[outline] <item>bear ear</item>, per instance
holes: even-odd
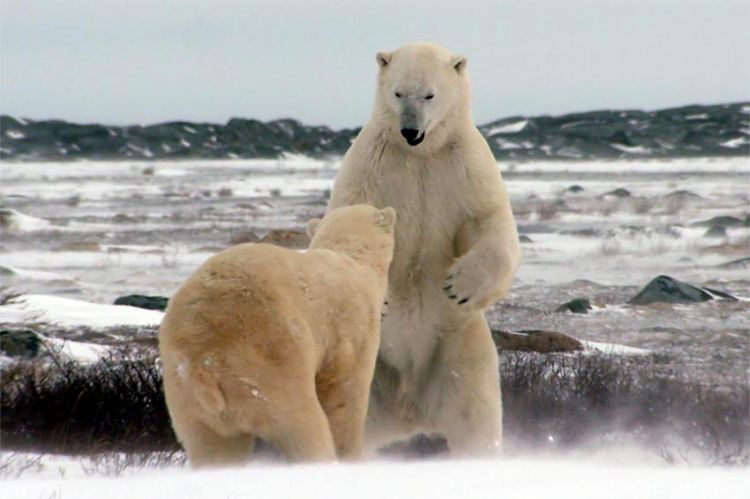
[[[390,64],[392,57],[392,52],[378,52],[376,55],[376,60],[378,64],[381,69],[384,68]]]
[[[375,223],[377,226],[387,230],[391,230],[395,227],[396,219],[397,218],[395,209],[391,207],[387,207],[377,211],[375,215]]]
[[[467,60],[465,56],[461,55],[456,55],[451,58],[451,63],[450,63],[452,67],[456,72],[460,74],[464,72],[467,64]]]
[[[315,234],[320,224],[321,221],[322,220],[318,218],[314,218],[309,221],[306,228],[306,233],[307,231],[308,236],[312,238]]]

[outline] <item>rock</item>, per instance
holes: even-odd
[[[42,342],[38,334],[31,330],[20,329],[22,330],[4,329],[0,331],[0,350],[5,355],[13,357],[29,358],[33,358],[37,356]]]
[[[584,228],[582,229],[566,230],[560,231],[560,234],[565,235],[569,235],[577,237],[588,238],[595,238],[604,236],[600,229],[592,228]]]
[[[523,330],[515,332],[510,332],[497,330],[493,330],[492,335],[494,342],[498,349],[504,350],[527,351],[533,351],[543,353],[576,351],[583,350],[583,344],[578,340],[572,337],[562,333],[553,331],[531,330]]]
[[[632,305],[645,305],[653,303],[696,303],[703,302],[715,299],[723,299],[736,301],[736,298],[726,293],[708,288],[700,288],[675,279],[665,275],[661,275],[650,281],[636,296],[627,302]]]
[[[733,269],[750,268],[750,257],[744,257],[717,265],[718,268],[729,269]]]
[[[676,190],[662,197],[669,199],[679,199],[683,200],[692,199],[700,199],[701,196],[690,191],[686,190]]]
[[[731,216],[718,216],[710,219],[696,222],[691,224],[691,226],[705,226],[709,227],[718,226],[725,228],[734,227],[739,227],[746,226],[750,225],[748,222],[749,219],[742,220],[742,219]]]
[[[231,245],[236,245],[246,243],[254,243],[259,241],[260,239],[254,232],[250,231],[242,231],[244,232],[239,232],[232,235],[229,241]]]
[[[103,250],[100,244],[95,242],[79,241],[75,242],[66,243],[57,247],[52,250],[54,251],[61,252],[65,251],[80,252],[99,252]]]
[[[585,298],[577,298],[572,300],[561,305],[554,310],[557,312],[570,312],[578,314],[586,314],[592,308],[591,304],[589,300]]]
[[[114,302],[115,305],[123,305],[136,307],[151,310],[165,310],[168,304],[168,299],[167,297],[139,295],[135,294],[133,295],[128,295],[117,298]]]
[[[727,232],[725,227],[720,225],[713,225],[703,234],[702,238],[707,238],[722,239],[727,237]]]
[[[750,238],[745,238],[747,239],[732,243],[727,243],[726,240],[720,244],[703,247],[698,250],[702,253],[708,253],[724,255],[737,255],[742,256],[748,254],[748,249],[750,246]]]
[[[533,241],[528,235],[522,234],[520,235],[519,236],[519,242],[522,243],[533,243]]]
[[[117,213],[112,219],[112,223],[123,224],[130,224],[142,222],[145,220],[145,217],[136,217],[128,215],[121,213]]]
[[[293,248],[305,248],[310,244],[310,239],[306,232],[297,230],[287,229],[273,229],[257,242],[267,244],[271,244],[284,247]]]
[[[551,225],[532,223],[526,224],[518,225],[518,232],[521,234],[547,234],[554,233],[555,229],[550,226]]]
[[[566,192],[577,193],[584,191],[584,189],[582,186],[578,185],[571,185],[573,186],[569,186],[566,190]]]
[[[627,189],[621,188],[617,188],[602,195],[601,197],[609,197],[624,198],[631,197],[632,194]]]

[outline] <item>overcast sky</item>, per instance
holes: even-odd
[[[371,3],[127,2],[1,2],[0,7],[0,112],[18,116],[116,124],[149,123],[171,120],[224,122],[233,116],[267,119],[291,116],[309,124],[325,124],[336,127],[361,125],[370,115],[376,70],[374,53],[416,40],[435,41],[467,56],[474,90],[474,112],[477,123],[517,114],[554,114],[603,108],[657,108],[694,103],[718,103],[750,99],[750,2],[637,2]]]

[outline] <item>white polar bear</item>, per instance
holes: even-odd
[[[522,254],[509,199],[496,162],[484,138],[473,124],[466,59],[434,44],[414,43],[376,57],[380,67],[373,115],[345,155],[327,210],[363,202],[379,207],[393,206],[398,212],[395,252],[389,275],[388,309],[382,324],[382,336],[368,414],[366,440],[370,448],[419,432],[444,434],[453,454],[492,453],[499,449],[502,436],[502,413],[497,354],[482,310],[508,293]]]

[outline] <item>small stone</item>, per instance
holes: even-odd
[[[725,227],[720,225],[711,226],[703,235],[703,238],[707,238],[722,239],[727,237],[727,232]]]
[[[231,236],[230,241],[229,241],[231,245],[236,245],[246,243],[254,243],[259,241],[260,239],[254,232],[250,231],[242,231],[244,232],[239,232]]]
[[[618,188],[604,194],[602,197],[611,197],[624,198],[631,197],[631,192],[626,189],[622,188]]]
[[[115,305],[120,305],[131,306],[151,310],[165,310],[168,304],[168,298],[159,296],[151,296],[134,294],[118,297],[114,302]]]
[[[259,243],[270,244],[291,248],[305,248],[309,245],[310,239],[306,232],[297,230],[287,229],[273,229],[257,242]]]
[[[592,309],[591,303],[588,299],[584,298],[576,298],[557,307],[556,312],[570,312],[578,314],[585,314]]]

